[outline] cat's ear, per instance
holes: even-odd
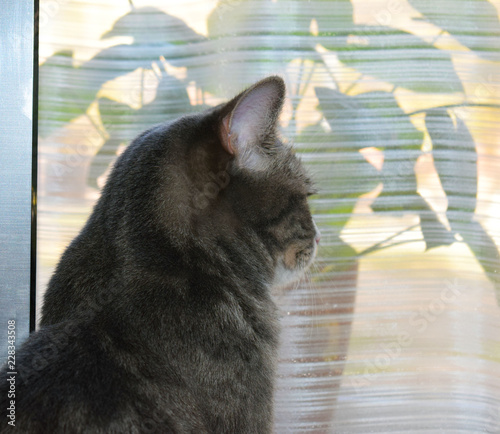
[[[223,115],[220,127],[222,146],[229,154],[234,156],[238,165],[251,170],[262,170],[266,168],[269,158],[266,153],[274,144],[274,136],[278,120],[285,99],[285,85],[283,79],[277,76],[271,76],[255,84],[229,102],[223,109]]]

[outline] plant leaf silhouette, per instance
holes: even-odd
[[[347,95],[333,89],[322,87],[315,87],[315,92],[320,104],[320,109],[328,122],[339,146],[345,144],[347,149],[355,148],[360,149],[366,147],[367,145],[390,151],[403,150],[420,150],[424,134],[415,128],[409,118],[399,106],[393,94],[388,92],[378,91],[368,92],[354,96]]]
[[[369,92],[355,96],[350,96],[328,88],[316,87],[315,90],[323,113],[331,128],[336,140],[343,146],[346,152],[352,149],[360,149],[369,144],[384,151],[384,162],[377,181],[383,182],[383,190],[372,205],[372,210],[380,212],[390,212],[415,213],[419,215],[423,234],[427,249],[452,243],[454,239],[425,199],[418,194],[414,166],[418,157],[421,153],[420,149],[424,134],[415,128],[408,117],[399,106],[393,94],[379,91]]]
[[[480,222],[473,220],[467,222],[459,222],[455,223],[454,228],[463,238],[465,242],[469,247],[490,281],[494,284],[496,291],[497,301],[500,305],[500,254],[496,243],[484,228]]]
[[[294,141],[297,148],[304,152],[310,152],[315,157],[313,161],[308,161],[308,165],[315,174],[315,183],[322,194],[322,199],[335,199],[314,203],[312,212],[329,216],[327,224],[331,233],[338,236],[343,228],[350,218],[359,196],[373,190],[379,183],[378,171],[366,161],[362,154],[355,150],[347,150],[336,146],[338,140],[335,136],[335,132],[326,132],[319,123],[304,128]]]
[[[94,57],[78,66],[74,66],[73,53],[67,51],[56,53],[40,66],[40,76],[42,80],[40,88],[40,135],[45,136],[85,113],[104,83],[129,73],[139,68],[147,69],[162,56],[166,57],[173,66],[192,66],[188,60],[200,53],[194,47],[200,47],[198,43],[207,40],[204,36],[197,34],[181,20],[152,7],[136,8],[116,21],[112,29],[103,35],[102,39],[118,36],[131,36],[135,39],[132,44],[120,44],[101,50]]]
[[[455,123],[445,108],[436,108],[428,111],[426,115],[426,126],[432,142],[434,162],[437,171],[443,188],[448,198],[447,216],[452,230],[460,234],[473,253],[486,274],[500,291],[500,258],[498,249],[494,241],[479,222],[474,220],[477,197],[477,154],[474,140],[463,120],[457,117]]]
[[[309,28],[311,18],[300,15],[304,2],[285,2],[266,0],[247,0],[229,1],[219,1],[207,20],[208,32],[213,50],[210,56],[210,62],[206,64],[202,87],[222,96],[229,97],[243,86],[247,86],[263,76],[278,73],[284,73],[287,63],[298,58],[321,59],[312,46]]]
[[[454,236],[439,219],[436,213],[423,197],[418,193],[417,193],[421,200],[419,203],[417,200],[418,211],[420,222],[421,231],[426,245],[426,250],[436,247],[449,245],[455,242]]]
[[[188,68],[189,80],[196,79],[199,59],[207,48],[203,43],[207,40],[205,36],[198,34],[182,20],[153,7],[140,7],[135,9],[118,19],[114,24],[112,29],[102,35],[100,39],[106,39],[118,36],[133,36],[133,45],[139,51],[143,52],[151,60],[157,60],[163,55],[172,66]]]
[[[409,0],[409,3],[416,9],[423,14],[427,20],[454,36],[460,43],[467,47],[479,56],[487,60],[496,61],[500,61],[500,23],[498,19],[498,12],[494,6],[487,0],[476,0],[472,1],[458,0],[436,0],[432,1],[424,0]]]
[[[102,122],[109,136],[92,161],[88,177],[88,185],[97,188],[97,178],[104,174],[108,167],[115,159],[120,145],[126,145],[141,132],[149,127],[178,117],[180,113],[189,113],[193,109],[184,85],[181,81],[167,74],[164,74],[158,84],[156,96],[154,100],[139,109],[134,109],[128,105],[106,98],[99,98],[99,109]]]
[[[455,124],[445,108],[437,108],[427,111],[425,123],[432,142],[432,151],[435,167],[448,200],[448,208],[447,215],[452,227],[455,221],[471,221],[476,207],[477,185],[477,154],[474,141],[466,125],[460,118],[456,118]]]
[[[419,37],[404,31],[383,26],[356,26],[351,34],[354,38],[349,38],[346,45],[343,49],[339,49],[337,54],[340,60],[347,65],[358,70],[364,74],[379,78],[390,83],[416,92],[429,93],[463,92],[463,86],[455,70],[449,53],[435,48],[430,44]]]
[[[196,32],[191,28],[182,20],[166,13],[157,8],[151,7],[143,7],[139,8],[135,8],[130,12],[118,19],[114,24],[112,29],[102,35],[100,39],[105,39],[118,36],[130,36],[134,38],[134,44],[141,45],[165,45],[169,44],[178,45],[186,45],[204,41],[206,38]]]
[[[378,182],[383,182],[383,191],[372,206],[375,210],[380,206],[384,210],[404,210],[405,203],[399,200],[390,206],[386,203],[380,205],[382,198],[389,195],[391,200],[395,194],[403,196],[415,196],[416,188],[416,182],[413,167],[420,151],[423,138],[423,134],[415,128],[407,116],[398,105],[392,93],[377,91],[369,92],[355,96],[350,96],[329,88],[316,87],[315,91],[320,104],[320,108],[329,124],[339,146],[347,152],[361,149],[369,145],[384,151],[384,161]]]
[[[85,100],[89,90],[75,85],[79,76],[79,70],[73,66],[73,51],[61,51],[54,54],[45,61],[40,67],[39,106],[39,133],[41,137],[46,137],[56,130],[62,127],[75,118],[85,113],[88,105],[80,102]],[[91,92],[92,96],[96,93]]]
[[[55,129],[63,126],[86,112],[89,106],[96,98],[98,92],[106,82],[131,72],[139,68],[150,68],[152,61],[157,60],[157,53],[139,49],[132,45],[121,44],[102,50],[89,60],[78,67],[73,66],[72,52],[67,51],[56,53],[40,66],[40,76],[42,77],[40,89],[40,118],[42,127],[40,133],[42,137],[48,135]]]
[[[345,48],[348,35],[352,33],[355,27],[353,18],[354,10],[351,0],[337,0],[331,1],[317,0],[309,2],[299,2],[302,7],[302,13],[310,20],[315,19],[317,23],[317,28],[318,32],[317,37],[313,42],[314,44],[319,43],[329,50],[337,50]]]

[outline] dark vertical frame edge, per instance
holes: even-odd
[[[33,103],[32,126],[32,154],[31,211],[31,245],[30,268],[30,312],[29,329],[31,333],[36,329],[36,280],[37,250],[37,197],[38,175],[38,98],[39,62],[39,0],[33,0],[34,11],[33,34]]]

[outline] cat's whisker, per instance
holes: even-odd
[[[315,310],[317,311],[323,311],[326,303],[325,297],[323,291],[323,285],[321,285],[319,281],[315,286],[314,290],[315,298]]]
[[[310,320],[308,323],[308,338],[311,340],[314,336],[315,330],[318,325],[317,321],[318,321],[315,309],[315,292],[312,280],[312,275],[310,269],[307,272],[307,278],[304,285],[306,292],[306,309],[305,309],[308,314]]]
[[[307,327],[308,327],[308,339],[311,340],[314,336],[314,330],[316,327],[315,320],[316,322],[315,314],[313,309],[314,301],[314,294],[311,290],[310,279],[308,279],[306,292],[307,294],[306,311],[308,315],[309,319]]]

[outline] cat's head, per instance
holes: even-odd
[[[259,82],[226,103],[199,114],[185,117],[169,124],[161,125],[141,135],[131,144],[118,163],[115,172],[126,172],[131,181],[121,179],[122,183],[132,183],[136,190],[135,197],[131,202],[136,208],[132,216],[141,227],[137,242],[146,244],[161,232],[169,239],[168,244],[192,261],[192,252],[202,250],[211,254],[211,260],[234,273],[246,273],[248,279],[259,279],[272,286],[282,286],[300,277],[314,259],[319,241],[319,232],[311,216],[307,200],[308,196],[314,193],[314,188],[292,148],[281,140],[277,131],[277,125],[285,97],[285,85],[280,77],[273,76]],[[152,242],[149,250],[157,257],[161,255],[160,242]],[[203,268],[203,255],[197,255],[198,260]]]

